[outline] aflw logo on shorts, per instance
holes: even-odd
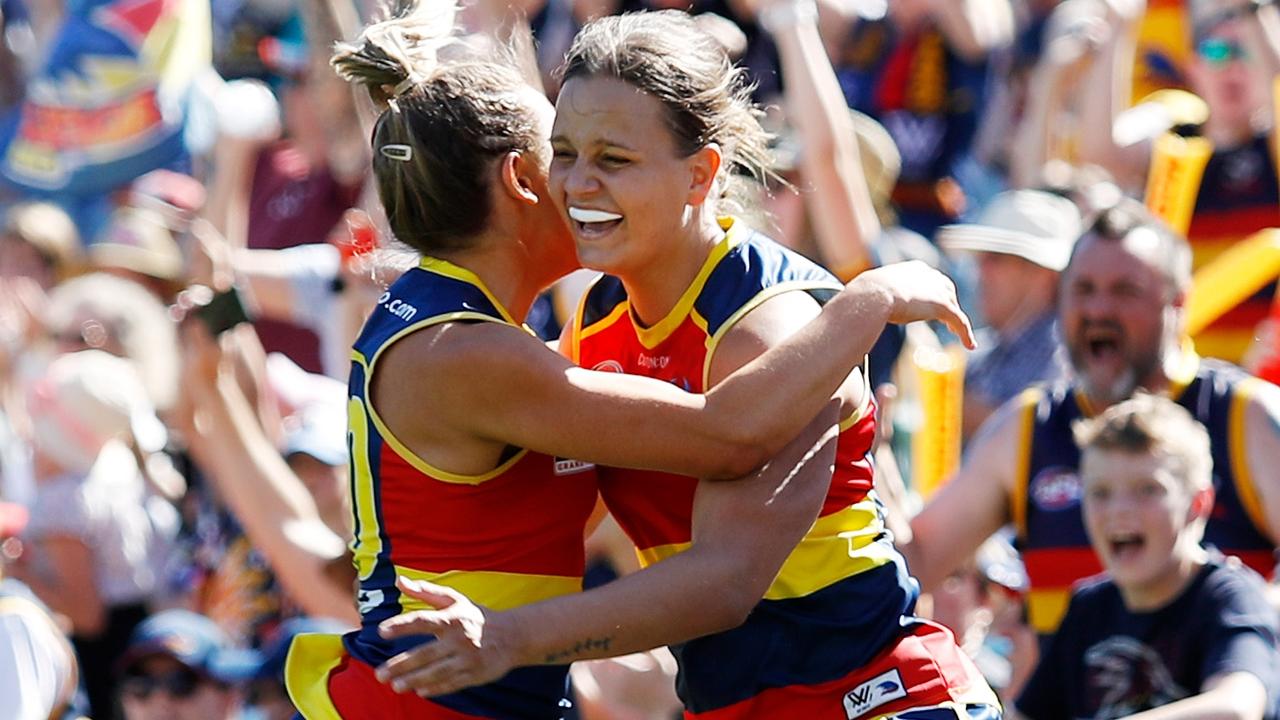
[[[891,669],[861,684],[845,695],[843,702],[848,720],[854,720],[868,712],[891,701],[905,697],[907,693],[898,670]]]

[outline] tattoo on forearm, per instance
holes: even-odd
[[[570,646],[556,652],[548,653],[545,657],[545,662],[555,664],[578,659],[581,654],[597,651],[609,651],[613,637],[604,637],[602,638],[588,638],[577,642]]]

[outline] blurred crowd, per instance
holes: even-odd
[[[0,0],[0,699],[0,717],[184,718],[293,717],[281,680],[287,642],[300,631],[354,626],[346,441],[347,377],[351,342],[385,286],[415,259],[388,237],[368,183],[370,109],[327,65],[333,43],[353,37],[380,9],[370,0]],[[955,277],[966,309],[984,329],[980,348],[946,372],[963,378],[953,442],[993,444],[980,429],[1031,384],[1066,381],[1079,363],[1063,340],[1060,281],[1077,239],[1126,197],[1144,199],[1189,240],[1197,269],[1256,246],[1238,267],[1280,266],[1251,235],[1280,225],[1280,195],[1273,81],[1280,69],[1280,6],[1263,0],[474,0],[461,14],[468,27],[528,54],[530,80],[555,98],[558,62],[582,23],[603,14],[662,8],[687,9],[750,75],[774,139],[775,177],[759,182],[749,221],[848,280],[869,267],[904,259],[923,259]],[[1025,609],[1031,586],[1010,525],[957,563],[938,563],[921,543],[907,553],[930,596],[920,608],[951,627],[994,686],[1011,699],[1034,668],[1037,642]],[[944,329],[922,326],[886,330],[870,360],[881,416],[880,482],[905,540],[931,487],[917,452],[944,397],[929,393],[927,354],[954,342]],[[1280,381],[1280,312],[1273,275],[1228,283],[1240,297],[1187,338],[1201,357],[1230,361],[1271,382]],[[676,710],[670,656],[654,653],[575,667],[578,712],[583,718],[669,718]],[[542,336],[554,340],[585,283],[574,274],[543,296],[526,322]],[[1157,344],[1142,345],[1139,318],[1089,339],[1089,353],[1157,357]],[[603,577],[635,567],[625,539],[607,522],[588,545]],[[1202,147],[1203,173],[1184,193],[1153,190],[1157,173],[1167,182]],[[1254,473],[1264,505],[1280,492],[1280,477]]]

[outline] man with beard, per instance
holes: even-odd
[[[1003,525],[1013,522],[1030,581],[1029,622],[1043,638],[1058,628],[1073,582],[1102,571],[1086,536],[1080,509],[1079,451],[1072,436],[1072,424],[1130,397],[1139,388],[1174,399],[1207,428],[1211,439],[1216,497],[1204,541],[1271,577],[1280,516],[1280,390],[1225,362],[1198,358],[1184,339],[1185,302],[1190,285],[1190,252],[1186,243],[1136,202],[1128,200],[1103,212],[1077,243],[1060,285],[1060,326],[1077,378],[1051,387],[1031,387],[997,411],[972,441],[961,469],[911,522],[913,541],[900,547],[926,590],[935,585],[972,554],[985,539]]]

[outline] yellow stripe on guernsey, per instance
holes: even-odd
[[[294,638],[287,654],[284,671],[286,688],[292,702],[306,720],[341,720],[341,716],[328,693],[328,682],[330,674],[341,663],[344,653],[341,635],[304,633]]]
[[[748,231],[744,230],[745,224],[728,218],[723,218],[718,221],[727,234],[713,249],[697,274],[670,312],[662,319],[650,327],[643,327],[637,323],[635,327],[637,338],[646,349],[653,349],[669,337],[691,313],[695,303],[703,290],[707,280],[725,256],[742,242]],[[608,326],[604,323],[597,323],[604,328]],[[629,302],[622,304],[629,308]]]
[[[863,368],[864,390],[861,403],[849,416],[845,418],[839,423],[838,430],[842,433],[850,429],[865,418],[868,413],[872,411],[872,401],[873,393],[870,387],[869,374],[868,368],[865,364]]]
[[[1238,383],[1231,401],[1228,431],[1229,448],[1231,463],[1237,494],[1252,523],[1267,537],[1275,537],[1270,527],[1252,476],[1252,470],[1248,457],[1246,439],[1246,414],[1250,401],[1266,381],[1252,377]]]
[[[512,325],[532,334],[528,329],[515,322],[509,313],[474,273],[443,260],[424,256],[418,267],[424,270],[468,282],[482,291],[501,315],[503,320],[477,312],[454,312],[433,316],[407,326],[382,343],[371,360],[366,360],[359,352],[353,352],[352,359],[364,366],[364,397],[372,397],[372,369],[385,351],[405,336],[429,326],[457,320],[480,321]],[[368,416],[386,444],[399,456],[417,470],[441,482],[471,485],[478,485],[503,474],[521,460],[529,450],[522,449],[498,467],[479,475],[468,475],[453,473],[434,466],[408,448],[387,426],[371,403],[368,407]]]
[[[1026,531],[1027,497],[1030,469],[1032,441],[1036,408],[1043,396],[1043,391],[1035,387],[1024,390],[1019,396],[1019,429],[1017,465],[1013,479],[1013,492],[1010,500],[1012,520],[1019,537],[1025,537]]]
[[[875,541],[884,531],[873,493],[861,501],[830,515],[818,519],[813,527],[784,563],[777,577],[764,596],[765,600],[781,600],[806,596],[846,578],[892,562],[897,553],[889,543]],[[646,567],[688,549],[691,543],[677,543],[638,551],[641,564]]]
[[[430,573],[403,566],[396,565],[396,574],[412,579],[425,581],[452,588],[473,599],[482,598],[484,606],[497,610],[506,610],[544,600],[582,591],[582,582],[580,577],[512,573],[492,571],[450,571],[442,573]],[[403,594],[400,601],[403,613],[429,608],[424,602]]]
[[[504,320],[511,325],[520,326],[519,322],[512,317],[505,307],[487,287],[483,281],[471,271],[444,260],[427,256],[423,256],[419,264],[419,268],[431,272],[465,282],[478,288],[489,300],[501,315]]]
[[[582,340],[608,328],[623,315],[629,311],[629,303],[623,302],[614,307],[606,317],[587,328],[583,328],[579,334],[575,332],[573,360],[576,364],[579,360],[579,345]],[[584,303],[590,288],[583,296]],[[581,318],[577,325],[581,326]]]
[[[373,475],[370,462],[368,440],[368,425],[363,404],[360,399],[352,397],[348,408],[349,430],[352,434],[352,460],[351,464],[354,508],[359,526],[359,533],[351,540],[350,545],[359,580],[364,581],[371,577],[376,567],[377,559],[382,552],[381,529],[377,514]]]
[[[710,387],[709,379],[712,362],[715,356],[715,351],[720,343],[742,318],[768,300],[788,292],[801,292],[815,289],[820,286],[813,281],[806,280],[779,283],[764,289],[740,307],[722,323],[714,335],[707,338],[706,343],[707,353],[704,360],[703,377],[703,387]],[[694,313],[695,322],[700,321],[699,325],[705,332],[707,328],[706,321]],[[832,288],[839,288],[834,284]]]
[[[1027,594],[1027,612],[1028,622],[1036,633],[1043,635],[1052,634],[1057,630],[1067,610],[1070,598],[1070,589],[1040,589],[1032,588]]]
[[[806,292],[822,286],[837,290],[842,287],[837,283],[822,285],[810,280],[784,282],[766,288],[741,306],[723,322],[715,333],[709,335],[706,341],[707,351],[704,362],[702,381],[704,388],[711,388],[710,373],[716,349],[726,336],[745,316],[768,300],[788,292]],[[839,429],[842,433],[850,428],[864,417],[870,408],[873,395],[869,382],[868,359],[862,368],[863,386],[862,400],[858,408],[840,422]],[[732,222],[729,228],[730,237],[718,247],[725,247],[725,253],[713,253],[698,281],[704,281],[714,267],[713,260],[717,262],[738,242],[733,239],[734,231],[742,222],[725,219],[722,225]],[[708,323],[692,306],[688,316],[704,332],[708,332]],[[701,287],[699,283],[698,288],[700,294]]]

